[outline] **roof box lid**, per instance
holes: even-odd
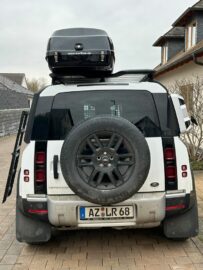
[[[46,59],[48,62],[49,67],[52,72],[56,74],[71,75],[71,74],[98,73],[110,73],[113,71],[114,61],[115,63],[114,47],[112,42],[108,35],[104,30],[89,28],[72,28],[68,29],[64,29],[55,31],[49,40],[47,48]]]
[[[52,37],[71,37],[92,36],[107,36],[108,38],[108,34],[104,30],[92,28],[70,28],[66,29],[56,30],[52,35]]]

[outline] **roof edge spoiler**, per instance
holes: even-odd
[[[148,69],[143,69],[137,70],[131,69],[133,70],[123,70],[112,74],[104,75],[99,76],[98,74],[94,76],[94,74],[92,77],[92,74],[86,75],[88,74],[82,75],[84,74],[72,76],[60,75],[51,73],[50,76],[52,79],[52,83],[53,85],[58,84],[69,84],[85,82],[90,82],[88,81],[97,82],[105,82],[110,80],[111,79],[118,79],[122,80],[125,77],[132,78],[140,75],[141,79],[136,80],[136,82],[142,82],[153,81],[154,74],[154,70]],[[130,79],[129,82],[131,81]]]

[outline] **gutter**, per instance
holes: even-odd
[[[167,68],[167,66],[161,70],[159,71],[155,71],[155,77],[174,69],[178,66],[181,65],[179,66],[183,65],[188,62],[193,61],[195,61],[193,62],[199,65],[203,65],[203,63],[198,61],[197,58],[196,60],[198,54],[202,54],[199,56],[202,56],[203,54],[203,47],[201,48],[195,52],[194,52],[191,54],[189,54],[185,56],[184,57],[177,60],[172,63]]]

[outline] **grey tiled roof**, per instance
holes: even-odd
[[[167,37],[184,37],[184,33],[185,31],[184,27],[175,27],[171,29],[164,35]]]
[[[26,94],[32,96],[33,96],[33,92],[32,92],[29,90],[25,88],[13,81],[1,75],[0,76],[0,85],[5,87],[13,91],[20,93]]]
[[[184,27],[173,27],[173,28],[169,30],[169,31],[159,38],[157,40],[153,45],[154,46],[162,46],[162,45],[167,39],[174,38],[184,39]]]
[[[173,26],[184,26],[188,19],[190,19],[194,12],[199,10],[202,11],[203,11],[203,0],[201,0],[199,1],[191,7],[190,7],[183,12],[180,16],[173,24]]]
[[[203,8],[203,0],[200,0],[200,1],[193,5],[192,8],[198,8],[196,9]]]
[[[23,79],[25,78],[25,74],[23,73],[0,73],[0,75],[5,77],[15,82],[20,85],[22,85]]]

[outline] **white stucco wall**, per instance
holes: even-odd
[[[184,80],[192,82],[193,81],[194,81],[197,76],[201,79],[203,80],[203,66],[198,65],[196,64],[192,61],[190,61],[190,62],[163,74],[154,78],[159,81],[165,85],[166,87],[170,89],[171,86],[174,85],[176,81],[180,81]],[[197,59],[199,61],[203,62],[203,57]]]

